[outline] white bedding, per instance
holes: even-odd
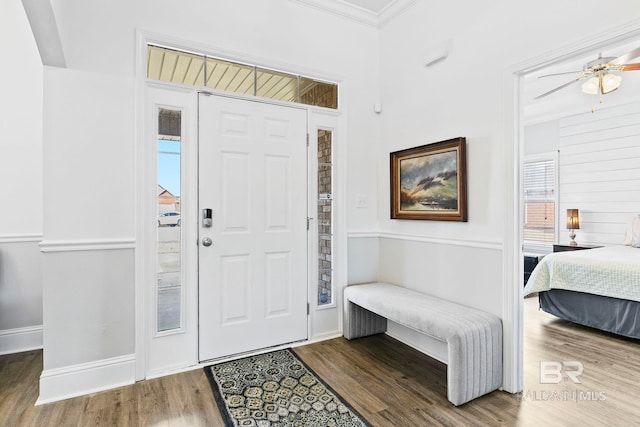
[[[640,248],[621,246],[612,246],[586,250],[582,250],[552,253],[544,257],[531,274],[524,291],[525,296],[534,292],[546,291],[550,289],[562,289],[636,301],[640,302]]]

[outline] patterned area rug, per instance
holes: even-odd
[[[370,426],[370,424],[289,350],[286,349],[205,367],[219,407],[228,426],[284,427],[289,426],[350,426]]]

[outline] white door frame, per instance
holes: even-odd
[[[136,217],[138,238],[136,249],[136,262],[141,261],[136,266],[137,279],[141,280],[140,305],[136,306],[145,324],[144,347],[144,377],[139,379],[161,375],[165,372],[193,365],[197,360],[197,348],[191,345],[197,338],[197,288],[192,285],[197,276],[197,247],[187,244],[197,238],[197,228],[193,221],[182,221],[181,232],[181,327],[169,331],[157,332],[157,292],[152,292],[157,282],[157,227],[154,220],[157,209],[157,195],[154,190],[157,184],[157,149],[154,143],[157,139],[158,109],[163,108],[181,111],[181,212],[184,219],[195,216],[194,202],[197,198],[197,183],[194,173],[197,163],[197,108],[195,90],[161,84],[148,83],[145,88],[145,133],[143,143],[139,145],[137,154],[139,162],[144,163],[145,175],[138,180],[139,187],[138,212]]]
[[[342,291],[347,284],[346,268],[339,268],[347,265],[346,200],[346,161],[345,128],[342,117],[339,112],[324,109],[311,108],[309,112],[309,146],[308,159],[310,175],[308,192],[309,196],[309,216],[315,219],[310,221],[309,248],[309,280],[310,315],[309,336],[312,341],[334,338],[342,335]],[[318,130],[327,130],[332,132],[333,174],[333,252],[332,256],[333,262],[336,267],[333,272],[333,301],[329,304],[319,306],[317,300],[318,260],[318,238],[317,205],[318,201],[317,180],[318,171],[317,134]]]
[[[138,185],[136,267],[136,380],[151,378],[195,368],[201,365],[198,359],[197,272],[198,209],[196,185],[198,173],[197,126],[197,104],[198,90],[159,82],[146,82],[144,88],[145,130],[137,149]],[[187,314],[182,329],[159,334],[154,333],[155,298],[151,291],[156,279],[155,222],[148,223],[156,211],[156,194],[152,191],[156,184],[156,152],[152,143],[157,136],[156,126],[157,116],[153,115],[155,107],[178,108],[184,112],[183,123],[183,138],[185,142],[182,161],[183,173],[183,216],[195,218],[191,221],[183,221],[183,242],[194,242],[193,245],[183,243],[183,311]],[[307,110],[307,130],[313,139],[318,129],[327,129],[333,132],[335,164],[335,197],[334,260],[334,299],[332,304],[318,308],[315,297],[317,282],[311,275],[318,270],[309,265],[308,295],[310,306],[307,343],[340,336],[342,329],[342,290],[346,284],[346,189],[346,147],[344,143],[344,120],[340,112],[314,107],[294,106]],[[176,348],[173,342],[182,334],[180,351],[167,361],[172,363],[163,366],[152,353],[153,346],[150,340],[157,339],[167,341],[155,349],[165,346]],[[317,259],[312,256],[319,236],[309,231],[307,252],[310,265]],[[308,151],[309,174],[317,174],[317,154]],[[166,100],[167,96],[149,95],[155,91],[181,96],[184,102],[171,102]],[[308,189],[308,206],[314,206],[317,201],[316,192]],[[215,95],[256,102],[255,98],[219,93]],[[272,104],[291,107],[290,104],[274,102]],[[315,217],[314,211],[308,211],[308,216]]]
[[[317,119],[322,122],[324,118],[338,125],[333,137],[336,144],[336,203],[335,254],[334,289],[336,293],[336,307],[322,310],[311,310],[309,318],[309,342],[340,336],[342,329],[341,295],[347,281],[346,184],[346,116],[347,104],[346,97],[347,89],[342,77],[330,74],[323,70],[309,69],[298,64],[289,64],[212,47],[167,36],[137,30],[135,79],[136,129],[136,224],[135,287],[136,327],[135,350],[136,357],[135,380],[142,380],[149,377],[149,338],[153,325],[149,325],[149,283],[156,279],[155,260],[150,254],[155,246],[155,236],[151,235],[145,223],[155,210],[155,195],[149,196],[156,183],[155,164],[151,164],[149,158],[153,156],[148,139],[148,118],[149,101],[146,96],[147,86],[192,93],[195,103],[197,90],[205,90],[219,95],[255,101],[259,98],[226,93],[205,88],[197,88],[148,80],[146,76],[147,64],[147,45],[151,43],[187,50],[202,52],[206,54],[283,70],[295,70],[299,73],[335,82],[340,85],[338,104],[340,108],[335,110],[305,105],[298,105],[309,110],[309,122]],[[196,355],[192,365],[180,367],[176,366],[153,375],[159,376],[200,367],[197,358],[197,331],[191,348]],[[313,294],[314,282],[309,282],[309,295]],[[287,105],[291,104],[273,101],[274,104]],[[197,167],[189,166],[196,175]],[[197,158],[188,161],[197,165]],[[197,234],[193,236],[195,248]],[[310,239],[310,246],[316,244]],[[336,327],[330,319],[335,319]]]
[[[518,286],[523,276],[522,229],[523,207],[522,184],[522,171],[524,136],[523,107],[522,93],[523,89],[523,77],[531,72],[610,45],[627,43],[640,37],[640,19],[626,24],[528,60],[508,68],[504,71],[504,97],[503,101],[505,122],[504,135],[504,159],[507,166],[505,180],[505,199],[507,212],[505,216],[505,237],[503,253],[503,285],[504,373],[503,389],[515,393],[523,390],[523,286]]]
[[[198,245],[198,142],[198,89],[160,82],[148,81],[143,86],[143,130],[140,142],[137,147],[137,173],[138,197],[136,221],[136,381],[165,375],[200,366],[198,355]],[[157,183],[157,152],[152,143],[157,137],[157,107],[182,110],[183,114],[182,131],[183,135],[182,170],[183,190],[181,207],[183,212],[182,239],[182,297],[183,326],[178,329],[160,333],[155,332],[156,314],[156,298],[152,290],[155,286],[157,271],[155,221],[149,219],[155,216],[157,202],[154,190]],[[214,95],[254,102],[259,102],[290,107],[287,103],[263,101],[254,97],[240,96],[206,90]],[[307,252],[314,242],[309,238]],[[310,330],[311,320],[309,315],[307,330]],[[295,107],[305,110],[305,106],[295,105]],[[307,128],[310,119],[307,115]]]

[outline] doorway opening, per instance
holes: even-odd
[[[562,113],[564,117],[590,113],[594,101],[581,94],[580,85],[568,86],[543,98],[534,102],[533,98],[548,90],[542,88],[538,75],[573,70],[576,63],[584,64],[586,57],[597,56],[598,52],[619,49],[626,52],[629,46],[637,47],[640,34],[640,28],[622,28],[551,53],[541,59],[539,57],[512,73],[517,83],[516,88],[517,111],[513,128],[518,143],[513,149],[514,173],[516,185],[514,189],[514,227],[508,231],[513,238],[513,253],[517,258],[510,264],[514,275],[512,283],[518,283],[517,292],[506,290],[515,312],[514,321],[516,327],[513,335],[515,339],[507,349],[514,357],[514,371],[520,379],[512,378],[510,384],[516,385],[513,390],[522,390],[522,371],[524,355],[522,344],[525,323],[523,301],[522,282],[524,274],[523,261],[523,223],[525,216],[523,211],[524,191],[522,180],[525,154],[536,154],[527,151],[525,145],[526,136],[525,127],[533,124],[553,120],[552,112],[557,120]],[[575,190],[570,197],[563,193],[562,186],[568,182],[561,179],[559,185],[559,211],[563,213],[567,203],[579,203],[578,194]],[[555,244],[559,240],[568,239],[569,230],[565,230],[562,225],[555,225]],[[622,91],[622,87],[615,96],[607,95],[603,98],[606,106],[613,106]],[[560,167],[567,162],[566,157],[559,156]],[[595,195],[591,192],[586,202],[592,202]],[[594,212],[593,208],[588,208],[586,212]],[[559,86],[551,81],[550,86]],[[558,171],[562,178],[563,169]],[[600,235],[597,239],[607,239]],[[571,183],[575,189],[577,183]],[[552,100],[555,106],[549,105]]]
[[[217,98],[234,99],[251,105],[264,104],[302,111],[306,118],[303,126],[311,135],[304,134],[303,147],[310,147],[301,162],[294,163],[306,167],[304,177],[291,181],[305,186],[297,195],[305,204],[301,219],[306,245],[303,262],[292,262],[305,267],[303,321],[290,323],[305,326],[302,341],[338,336],[341,330],[340,293],[334,287],[346,284],[346,224],[344,200],[335,201],[336,194],[344,197],[344,165],[340,160],[346,157],[346,149],[338,141],[344,118],[338,108],[339,77],[304,76],[288,70],[289,64],[275,64],[273,69],[250,64],[255,58],[236,57],[223,59],[224,53],[209,49],[203,54],[164,48],[176,44],[176,39],[140,34],[139,36],[137,69],[138,81],[138,109],[142,117],[137,149],[138,212],[136,223],[136,325],[136,379],[151,378],[197,366],[206,358],[200,356],[199,315],[204,308],[199,305],[198,284],[201,261],[203,215],[199,191],[199,174],[203,169],[218,170],[221,166],[199,163],[198,133],[198,91],[207,91]],[[332,164],[321,169],[330,171],[331,189],[331,201],[321,201],[329,210],[330,218],[323,218],[323,229],[318,230],[318,210],[317,186],[318,170],[315,133],[320,127],[324,128],[331,139],[331,160],[320,162]],[[180,191],[157,180],[165,159],[179,163]],[[270,158],[267,166],[273,172],[264,179],[283,183],[286,157],[277,155]],[[271,251],[268,261],[272,278],[286,270],[286,251]],[[262,216],[277,229],[285,205],[274,203],[262,210]],[[268,301],[272,317],[284,316],[283,297]],[[176,81],[189,63],[190,76],[195,70],[192,65],[201,65],[200,76],[194,80]],[[268,129],[275,137],[283,130],[282,121],[272,120]],[[281,185],[268,185],[272,191],[267,197],[279,198]],[[243,74],[250,89],[246,93],[239,89]],[[215,207],[211,209],[213,226],[220,224]],[[318,251],[324,251],[324,264],[320,273]],[[283,98],[286,88],[294,87],[293,96]],[[322,250],[319,242],[320,234],[326,237]],[[256,197],[249,197],[249,203],[256,207]],[[211,248],[217,248],[217,238],[212,238]],[[270,232],[284,234],[284,229]],[[287,293],[280,287],[280,295]],[[261,64],[272,62],[266,59]]]

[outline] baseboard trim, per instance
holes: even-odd
[[[40,395],[35,405],[40,405],[102,391],[132,384],[135,382],[135,355],[131,354],[62,368],[43,370],[40,379]]]
[[[241,358],[278,350],[289,348],[295,348],[331,339],[342,337],[342,332],[338,331],[334,331],[320,335],[310,340],[300,341],[267,348],[237,355],[233,355],[214,360],[201,361],[196,364],[179,368],[168,369],[164,371],[151,373],[146,376],[145,380],[155,379],[179,373],[181,373],[203,368],[211,365]]]
[[[310,339],[310,340],[302,342],[292,347],[299,346],[309,345],[312,344],[317,343],[328,340],[338,338],[343,336],[343,335],[342,331],[332,331],[334,332],[329,332],[317,335]]]
[[[0,355],[16,353],[33,350],[42,349],[43,347],[43,328],[42,324],[37,326],[19,328],[4,330],[0,330]]]

